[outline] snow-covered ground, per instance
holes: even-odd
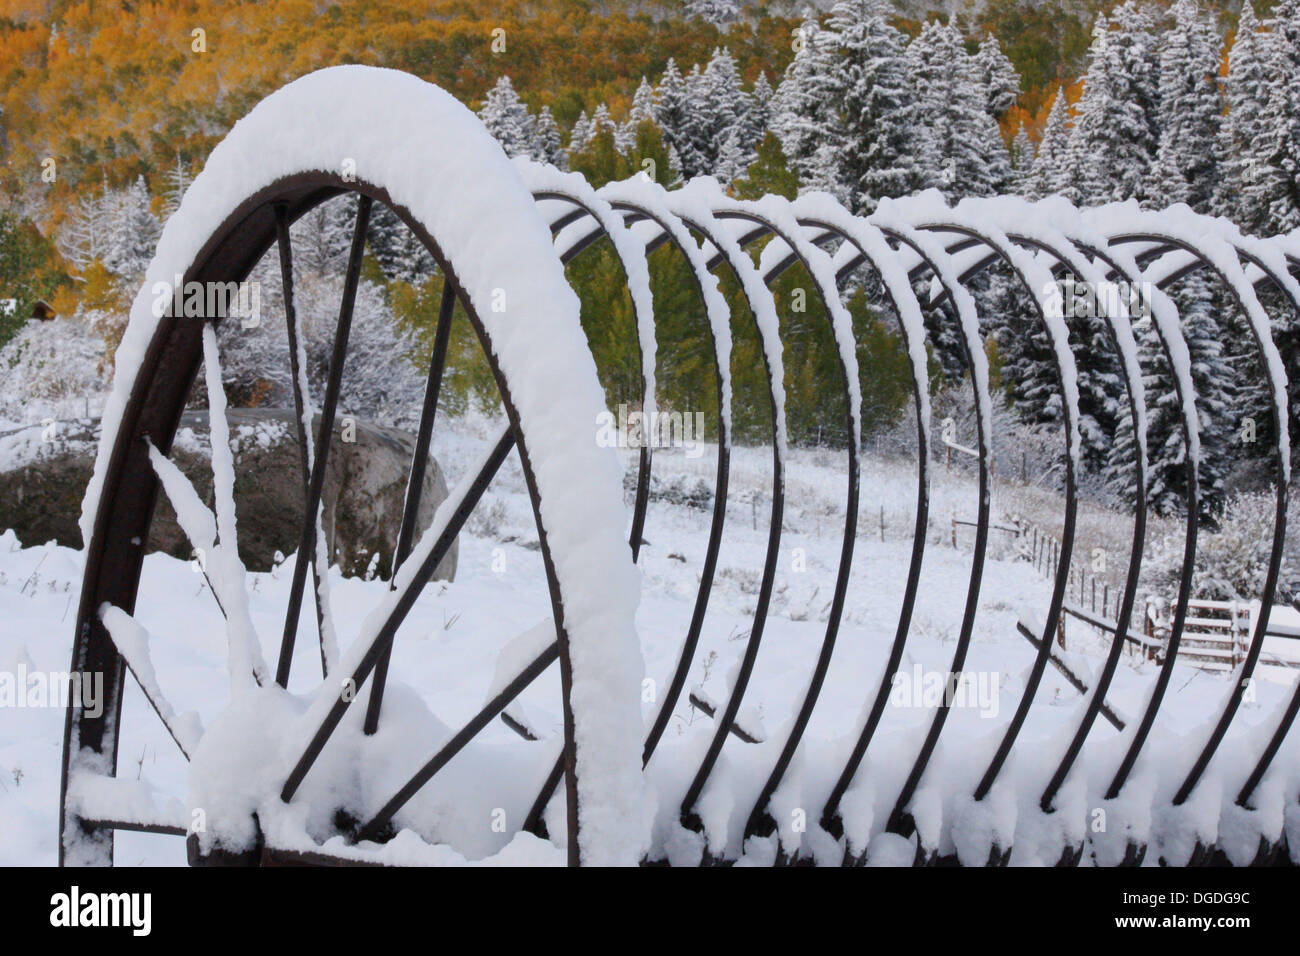
[[[511,456],[461,538],[457,581],[427,586],[396,640],[384,721],[366,777],[343,798],[372,811],[485,702],[502,650],[514,637],[549,621],[549,604],[531,511],[516,458]],[[1013,862],[1041,863],[1033,805],[1084,701],[1054,668],[1049,668],[1013,755],[985,812],[964,799],[1015,710],[1034,651],[1014,627],[1020,614],[1042,617],[1050,586],[995,532],[966,670],[974,693],[953,711],[914,807],[951,849],[948,821],[961,816],[960,840],[1014,826],[1017,793],[1022,809]],[[780,560],[771,612],[741,722],[766,737],[756,746],[730,737],[698,808],[717,845],[729,839],[731,856],[756,793],[778,752],[823,638],[842,536],[845,463],[839,452],[793,450]],[[894,636],[911,549],[916,476],[907,463],[869,460],[864,468],[860,525],[849,592],[833,663],[801,750],[772,806],[786,840],[800,811],[807,819],[806,845],[826,862],[839,862],[835,850],[816,825],[822,803],[847,753]],[[530,744],[497,720],[397,817],[457,851],[408,859],[562,863],[564,855],[529,836],[512,838],[559,749],[561,717],[558,668],[553,664],[511,711],[543,738]],[[923,675],[947,673],[961,621],[970,569],[969,535],[951,547],[949,517],[974,515],[974,486],[939,469],[932,492],[929,544],[902,670],[909,679],[895,693],[844,809],[850,835],[879,833],[931,716]],[[207,727],[228,702],[227,651],[223,618],[201,575],[188,563],[152,554],[145,563],[136,619],[153,635],[151,654],[162,690],[178,712],[193,710]],[[771,450],[734,450],[730,503],[709,613],[687,685],[721,702],[750,628],[768,534]],[[79,553],[6,534],[0,537],[0,673],[66,672],[81,571]],[[711,511],[659,497],[650,506],[640,564],[644,578],[638,624],[648,680],[642,712],[653,717],[656,688],[666,687],[691,616]],[[55,863],[62,707],[0,706],[0,865]],[[1173,786],[1192,758],[1185,745],[1200,741],[1229,687],[1226,678],[1178,665],[1136,785]],[[690,708],[683,695],[647,775],[656,807],[655,848],[682,863],[699,856],[700,845],[676,825],[678,803],[713,731],[712,720]],[[151,783],[160,806],[189,807],[185,761],[130,680],[117,774]],[[1082,831],[1100,788],[1122,752],[1118,733],[1099,718],[1078,774],[1060,798],[1067,829]],[[1235,763],[1256,745],[1249,728],[1270,727],[1288,688],[1260,680],[1221,749],[1235,765],[1225,784],[1216,760],[1201,789],[1215,796],[1241,774]],[[250,578],[252,616],[268,661],[276,657],[291,564]],[[344,578],[334,573],[330,594],[343,652],[388,585]],[[490,429],[463,421],[435,437],[435,451],[453,485],[486,447]],[[661,488],[711,487],[716,462],[710,447],[699,458],[668,448],[654,458]],[[1155,665],[1126,653],[1107,700],[1125,718],[1138,714],[1155,677]],[[182,839],[118,832],[115,858],[122,865],[185,863]],[[291,691],[306,695],[320,683],[319,653],[309,636],[298,640]],[[1081,625],[1070,627],[1070,658],[1084,676],[1099,668],[1105,643]],[[1298,754],[1293,733],[1269,785],[1296,801]],[[327,750],[299,798],[308,801],[346,758]],[[562,799],[548,814],[553,833],[563,829]],[[299,634],[316,630],[309,597]],[[764,847],[750,847],[754,862],[763,862]]]

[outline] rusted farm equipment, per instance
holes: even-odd
[[[1063,393],[1064,511],[1050,601],[1028,635],[1038,648],[1021,697],[968,792],[976,814],[1010,786],[1003,771],[1030,714],[1066,603],[1077,513],[1079,429],[1074,360],[1052,289],[1060,278],[1140,288],[1175,376],[1185,440],[1195,448],[1195,405],[1176,308],[1164,290],[1198,270],[1225,286],[1248,318],[1274,408],[1277,519],[1261,610],[1235,664],[1236,684],[1167,803],[1172,814],[1194,794],[1234,718],[1258,659],[1279,575],[1289,480],[1285,381],[1257,290],[1270,285],[1300,307],[1300,242],[1252,238],[1183,209],[1152,213],[1130,205],[1080,211],[1059,200],[1031,204],[1014,197],[969,200],[950,208],[932,195],[881,203],[876,214],[856,218],[825,195],[743,202],[704,182],[671,192],[637,179],[594,190],[579,177],[525,162],[511,165],[470,114],[442,91],[402,74],[349,66],[315,73],[273,94],[229,133],[169,224],[150,274],[203,282],[241,281],[268,250],[278,249],[289,319],[287,349],[299,422],[322,416],[318,434],[299,427],[307,502],[277,667],[262,663],[241,618],[238,568],[214,586],[231,623],[233,680],[251,702],[287,684],[304,590],[319,588],[317,515],[371,209],[385,204],[433,256],[446,280],[408,496],[416,498],[436,413],[454,306],[467,315],[496,378],[510,423],[427,529],[415,528],[412,501],[401,526],[394,589],[368,629],[303,704],[293,758],[262,794],[253,820],[209,820],[209,834],[188,833],[193,862],[362,862],[392,839],[400,810],[548,667],[559,663],[563,696],[564,740],[520,828],[542,835],[551,798],[564,800],[562,840],[571,864],[664,860],[663,846],[612,842],[610,819],[622,813],[686,688],[724,535],[730,457],[728,354],[729,315],[714,286],[719,268],[737,276],[764,343],[773,402],[771,528],[752,624],[727,699],[714,707],[712,740],[669,795],[683,832],[703,829],[700,800],[735,733],[767,617],[781,536],[786,452],[769,286],[796,262],[805,267],[830,317],[848,420],[846,520],[830,611],[816,662],[761,782],[734,812],[733,838],[704,844],[699,862],[733,861],[749,839],[774,843],[776,863],[810,862],[815,855],[776,818],[773,800],[790,775],[833,656],[854,554],[861,464],[855,347],[840,299],[841,285],[863,267],[879,275],[913,369],[918,455],[915,535],[900,614],[878,684],[864,681],[862,718],[807,810],[807,820],[837,846],[838,862],[862,863],[878,838],[909,841],[914,863],[1007,864],[1014,834],[1000,831],[974,858],[919,824],[913,802],[931,767],[951,708],[938,705],[869,839],[858,838],[849,794],[863,772],[912,628],[928,513],[930,434],[923,315],[928,309],[955,323],[972,371],[980,494],[970,575],[949,671],[961,674],[971,642],[990,530],[990,404],[977,309],[967,285],[993,267],[1007,271],[1030,295],[1052,346]],[[530,367],[528,350],[548,336],[581,337],[575,301],[563,286],[563,266],[607,236],[624,267],[640,324],[645,402],[654,402],[653,305],[641,286],[647,252],[671,243],[690,264],[710,325],[720,416],[712,524],[692,616],[676,665],[645,726],[630,718],[622,687],[592,677],[636,638],[623,598],[642,537],[653,455],[643,447],[629,527],[601,525],[622,489],[589,447],[600,395],[591,361],[562,356],[543,374]],[[339,838],[328,847],[278,843],[274,815],[303,805],[322,756],[345,735],[364,764],[366,739],[382,722],[390,650],[400,624],[504,461],[518,450],[538,527],[556,629],[473,716],[441,742],[405,784],[356,806],[333,808]],[[158,496],[186,497],[165,459],[199,371],[220,383],[213,316],[154,315],[142,295],[127,333],[86,515],[88,552],[71,666],[105,673],[108,706],[97,716],[74,703],[67,712],[60,842],[62,863],[111,864],[114,828],[187,835],[175,820],[120,817],[94,796],[112,788],[127,669],[150,691],[143,665],[109,630],[134,611],[148,529]],[[321,409],[304,395],[292,309],[294,268],[289,225],[327,199],[347,193],[360,197],[333,357]],[[1114,719],[1105,702],[1134,611],[1146,521],[1146,495],[1136,496],[1129,576],[1102,625],[1112,637],[1084,714],[1033,802],[1044,818],[1068,816],[1058,805],[1096,718]],[[1197,544],[1198,468],[1194,453],[1187,460],[1186,548],[1164,654],[1150,697],[1103,788],[1102,799],[1116,817],[1159,711],[1192,610],[1190,584]],[[1281,861],[1290,854],[1278,817],[1263,818],[1252,802],[1300,708],[1298,688],[1242,778],[1231,780],[1223,811],[1260,834],[1253,864]],[[493,246],[502,223],[529,239],[546,238],[547,255],[529,263],[528,322],[493,317],[492,294],[520,264]],[[1135,433],[1144,436],[1143,393],[1128,316],[1107,315],[1112,347],[1119,351]],[[214,455],[219,498],[208,526],[189,529],[210,550],[232,552],[235,516],[221,496],[230,479]],[[1077,865],[1084,855],[1084,819],[1063,821],[1058,864]],[[402,139],[375,124],[368,104],[377,96],[401,105]],[[166,700],[149,699],[188,758],[193,745]],[[1136,826],[1118,863],[1140,864],[1154,833]],[[1225,856],[1210,836],[1183,862],[1207,863]],[[594,549],[611,595],[581,578]],[[623,750],[590,742],[593,722],[607,724]],[[1132,466],[1140,489],[1147,487],[1142,437]],[[223,429],[219,383],[211,400],[214,437]],[[474,207],[468,219],[439,212],[456,202]],[[347,721],[352,701],[365,701],[365,720]],[[920,279],[932,280],[928,298],[913,291]],[[574,522],[570,503],[593,518]],[[748,249],[766,240],[757,265]],[[546,415],[556,401],[568,417]]]

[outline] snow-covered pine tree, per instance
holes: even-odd
[[[775,93],[768,79],[766,72],[760,72],[749,94],[749,108],[741,125],[741,141],[746,144],[756,153],[757,147],[771,126],[773,105]]]
[[[536,147],[535,120],[517,94],[509,77],[504,75],[497,80],[477,115],[487,129],[511,157],[535,155]]]
[[[1059,89],[1054,97],[1033,162],[1028,174],[1028,184],[1025,191],[1030,198],[1039,199],[1049,195],[1058,194],[1076,203],[1080,202],[1081,196],[1074,174],[1074,163],[1075,155],[1071,147],[1071,135],[1067,105],[1063,89]]]
[[[679,156],[676,150],[673,146],[669,145],[667,149],[668,156],[669,170],[671,174],[668,181],[668,188],[675,188],[680,185],[685,181],[682,164]]]
[[[1032,298],[1022,282],[1003,269],[992,270],[972,284],[979,308],[982,333],[996,342],[1003,380],[1010,392],[1016,417],[1030,426],[1055,424],[1062,420],[1060,381],[1050,341]]]
[[[1031,183],[1031,174],[1035,158],[1034,147],[1025,128],[1022,124],[1018,128],[1009,150],[1013,169],[1013,182],[1016,190],[1022,195],[1029,195]]]
[[[1123,81],[1119,91],[1122,98],[1137,104],[1143,118],[1141,145],[1153,160],[1163,122],[1163,112],[1159,99],[1159,36],[1156,30],[1156,21],[1164,16],[1163,12],[1151,6],[1149,0],[1125,0],[1111,12],[1110,23],[1113,34],[1111,41],[1118,53]]]
[[[385,276],[390,280],[398,278],[404,264],[401,260],[403,253],[404,237],[408,232],[404,224],[389,207],[381,203],[376,203],[372,210],[368,232],[368,250],[378,262]],[[347,236],[347,243],[350,248],[352,231],[350,226],[341,224]],[[351,206],[355,216],[355,204],[350,202],[346,204]]]
[[[437,266],[428,251],[412,231],[401,224],[401,228],[395,232],[391,247],[389,268],[385,270],[388,277],[419,286],[435,272]]]
[[[774,96],[772,128],[780,140],[786,160],[807,188],[831,192],[846,202],[852,201],[840,174],[840,161],[845,143],[845,133],[837,106],[842,96],[842,79],[838,65],[838,34],[821,28],[811,12],[795,32],[795,54]]]
[[[569,140],[566,150],[567,157],[571,160],[574,155],[584,150],[589,143],[593,135],[591,121],[584,109],[571,127]]]
[[[1203,515],[1211,519],[1223,510],[1225,486],[1230,467],[1235,420],[1233,409],[1236,375],[1224,356],[1225,331],[1218,323],[1211,288],[1200,272],[1188,276],[1173,293],[1191,360],[1191,373],[1197,400],[1201,445],[1200,476]],[[1186,448],[1183,438],[1180,410],[1171,372],[1158,345],[1152,322],[1134,327],[1139,340],[1148,422],[1149,494],[1151,507],[1157,514],[1170,515],[1182,512],[1186,491]],[[1135,492],[1131,467],[1133,452],[1132,428],[1125,415],[1118,429],[1105,476],[1119,494],[1131,497]]]
[[[612,120],[607,103],[600,103],[592,115],[588,143],[597,136],[606,133],[616,137],[618,125]]]
[[[1269,78],[1269,93],[1262,120],[1268,163],[1265,172],[1265,188],[1270,199],[1266,233],[1286,233],[1300,227],[1300,0],[1279,0],[1267,22],[1266,71]]]
[[[1263,144],[1260,183],[1262,195],[1268,198],[1268,212],[1263,231],[1266,235],[1290,232],[1300,227],[1300,0],[1279,0],[1266,22],[1265,62],[1268,79],[1268,97],[1261,123]],[[1274,326],[1274,336],[1290,382],[1300,379],[1300,323],[1285,305],[1278,314],[1286,317]],[[1290,425],[1293,434],[1300,430],[1300,396],[1292,386]]]
[[[895,198],[923,188],[929,180],[922,162],[922,133],[926,126],[905,54],[906,37],[888,21],[894,9],[887,0],[841,0],[834,7],[827,27],[837,35],[841,53],[836,65],[841,78],[839,87],[844,146],[839,155],[839,178],[846,186],[852,211],[870,213],[881,198]]]
[[[996,37],[990,33],[980,44],[975,57],[975,67],[978,80],[985,92],[985,110],[994,117],[999,119],[1018,99],[1021,89],[1021,79],[1013,64],[1003,51]]]
[[[1070,141],[1070,164],[1074,166],[1081,203],[1098,204],[1130,198],[1144,199],[1148,174],[1154,151],[1143,106],[1133,94],[1134,86],[1126,70],[1120,31],[1112,31],[1105,15],[1100,13],[1095,22],[1082,95],[1079,101]]]
[[[340,196],[317,205],[291,225],[291,234],[295,275],[341,275],[345,268],[355,220],[355,199],[345,196]]]
[[[641,123],[654,120],[654,90],[643,75],[634,95],[632,105],[626,122],[620,125],[616,138],[616,146],[621,153],[627,154],[635,145],[637,131]]]
[[[750,163],[747,159],[747,151],[742,148],[739,142],[738,131],[734,129],[732,133],[724,143],[711,174],[723,184],[729,184],[745,173]]]
[[[643,75],[634,96],[631,108],[629,112],[629,122],[635,126],[645,121],[655,121],[655,102],[654,89]]]
[[[685,80],[679,70],[674,59],[670,58],[655,90],[654,119],[663,132],[664,139],[670,149],[670,155],[675,154],[681,166],[682,176],[688,179],[699,174],[702,164],[691,138],[691,120]]]
[[[1270,84],[1264,60],[1265,45],[1252,4],[1248,0],[1243,5],[1234,41],[1229,54],[1229,67],[1225,85],[1226,111],[1222,121],[1218,150],[1219,172],[1213,207],[1214,213],[1231,219],[1247,232],[1259,235],[1266,229],[1269,212],[1266,169],[1268,158],[1264,150],[1267,140],[1264,127]]]
[[[566,159],[559,128],[553,116],[549,106],[543,106],[536,117],[535,128],[534,159],[551,164],[559,168],[564,168]]]
[[[929,134],[923,138],[924,159],[923,163],[930,185],[938,187],[951,202],[966,196],[992,195],[1005,190],[1011,180],[1009,156],[996,121],[985,111],[985,91],[978,81],[974,59],[966,53],[963,36],[954,26],[931,20],[907,47],[907,59],[921,110],[922,121]]]
[[[1073,349],[1076,363],[1082,461],[1087,471],[1101,473],[1109,459],[1117,426],[1128,417],[1127,400],[1119,357],[1104,317],[1100,315],[1089,315],[1087,310],[1080,309],[1078,314],[1065,316],[1071,342],[1079,345]]]
[[[119,276],[131,278],[141,275],[153,257],[159,233],[159,224],[151,209],[151,198],[142,175],[124,190],[111,195],[107,220],[108,234],[103,263],[108,269]]]
[[[745,123],[749,107],[749,96],[743,91],[738,68],[734,59],[725,48],[714,49],[709,61],[703,69],[697,65],[685,79],[688,117],[686,128],[688,137],[700,162],[699,172],[710,173],[714,171],[724,145],[735,129]]]
[[[1209,212],[1218,177],[1217,147],[1223,106],[1218,85],[1219,52],[1217,31],[1209,14],[1202,16],[1195,0],[1177,0],[1172,9],[1174,23],[1162,36],[1159,96],[1165,120],[1147,198],[1149,204],[1158,208],[1181,202],[1204,214]]]

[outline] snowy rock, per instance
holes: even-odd
[[[347,575],[389,577],[415,439],[406,432],[342,418],[332,443],[323,497],[323,524],[332,559]],[[68,547],[80,547],[81,535],[75,518],[92,468],[99,430],[97,421],[85,420],[22,429],[0,437],[0,527],[13,529],[20,540],[32,544],[53,540]],[[271,570],[276,552],[291,554],[298,548],[304,499],[299,455],[291,409],[230,409],[228,414],[235,457],[235,492],[240,558],[250,571]],[[171,456],[205,501],[211,502],[213,483],[206,411],[183,414]],[[148,550],[190,557],[193,546],[186,538],[165,495],[160,494]],[[418,527],[426,527],[448,492],[442,470],[433,460],[425,476]],[[448,581],[455,577],[457,554],[455,544],[435,576]]]

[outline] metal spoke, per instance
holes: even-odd
[[[507,426],[475,476],[464,489],[454,510],[446,521],[429,551],[400,594],[346,683],[351,690],[358,691],[369,676],[384,648],[391,644],[396,632],[412,608],[422,588],[431,578],[486,489],[515,444],[515,434],[511,426]],[[290,800],[354,698],[355,694],[339,694],[289,775],[281,792],[281,798],[286,802]],[[449,497],[441,508],[447,508],[454,497]],[[426,537],[435,531],[436,526],[426,531]]]
[[[552,643],[486,704],[454,735],[389,799],[375,816],[359,829],[356,842],[378,839],[393,816],[494,718],[499,714],[530,684],[559,657],[558,643]]]
[[[284,203],[276,203],[275,208],[277,243],[290,362],[291,380],[304,503],[310,495],[312,451],[310,445],[310,396],[307,390],[305,375],[305,347],[300,334],[301,330],[295,304],[292,249],[287,208]],[[326,610],[321,593],[321,572],[314,551],[311,560],[319,642],[325,642],[326,627],[324,616]],[[305,508],[304,515],[311,515]]]
[[[118,608],[107,605],[101,610],[100,617],[113,640],[114,644],[144,697],[187,762],[192,758],[192,751],[198,743],[198,739],[191,739],[177,723],[177,713],[158,685],[157,677],[148,649],[152,636],[133,616]],[[124,633],[128,627],[138,632],[131,637]]]
[[[321,416],[318,438],[307,495],[302,533],[297,551],[280,651],[276,680],[283,687],[287,687],[296,635],[307,568],[314,562],[317,538],[317,516],[323,491],[328,457],[341,386],[343,368],[364,253],[372,200],[364,195],[359,197],[356,221],[344,285],[342,301]],[[323,638],[321,648],[322,673],[329,672]]]
[[[526,817],[522,826],[522,830],[543,838],[547,836],[545,824],[543,818],[546,809],[556,788],[563,777],[565,769],[565,753],[562,749]]]
[[[414,542],[431,442],[431,437],[444,370],[457,291],[449,275],[445,277],[423,404],[404,502],[402,519],[392,567],[392,587],[396,588],[397,572],[409,554]],[[383,650],[377,663],[364,723],[364,734],[373,735],[377,729],[391,656],[391,644]]]
[[[1067,454],[1065,505],[1061,552],[1063,558],[1054,583],[1041,646],[1032,666],[1015,713],[973,794],[975,801],[983,800],[993,785],[1012,748],[1035,696],[1050,656],[1051,639],[1059,617],[1067,584],[1077,513],[1077,483],[1073,458]],[[965,648],[961,648],[961,660],[955,661],[947,686],[921,750],[897,798],[886,825],[888,831],[908,835],[915,829],[908,812],[908,805],[921,781],[950,709],[954,681],[964,664]],[[1033,299],[1039,320],[1044,326],[1048,325],[1042,303],[1027,276],[1011,261],[1008,251],[997,241],[965,225],[943,223],[922,225],[918,227],[927,231],[961,235],[973,242],[960,243],[964,249],[978,242],[985,244],[1010,266],[1017,279]],[[1070,442],[1072,409],[1066,402],[1065,416],[1067,447]],[[1064,383],[1065,374],[1059,359],[1056,363],[1059,382]]]

